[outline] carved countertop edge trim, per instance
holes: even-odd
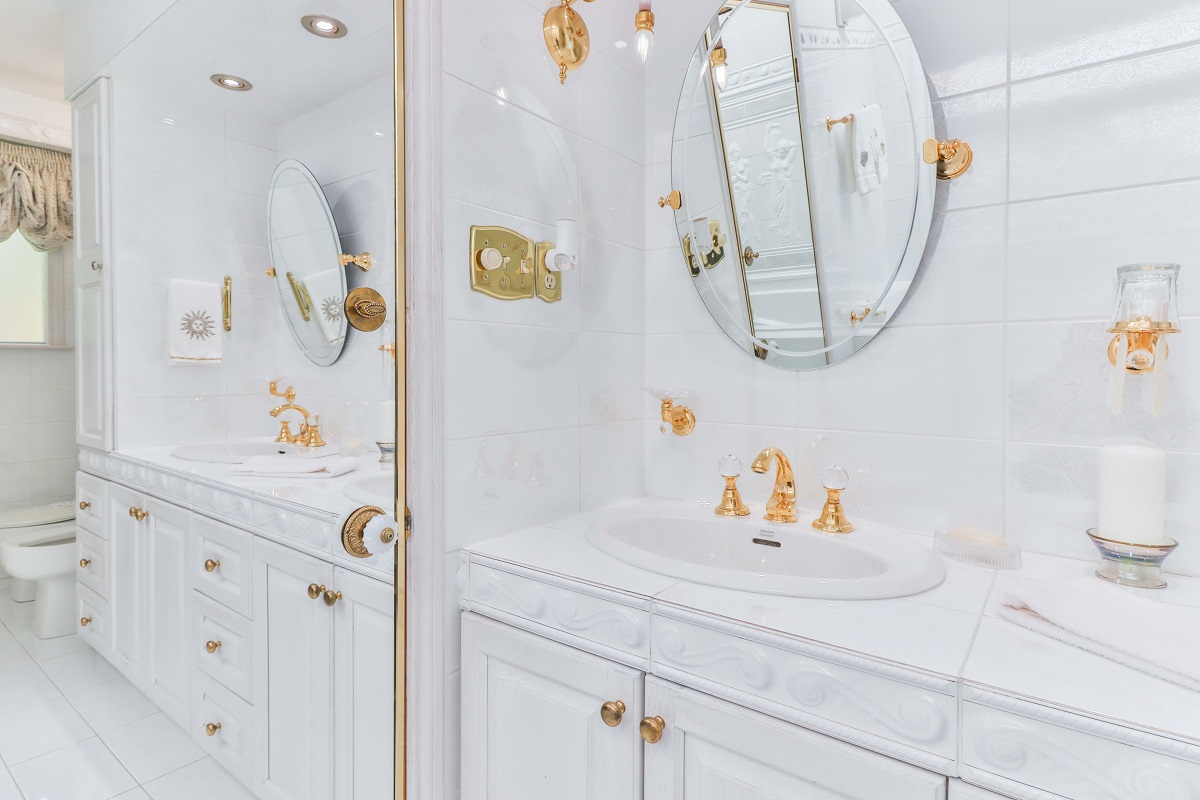
[[[1200,745],[1161,735],[1115,722],[1100,720],[1079,711],[1062,709],[987,690],[964,682],[962,689],[962,701],[997,709],[1107,740],[1124,744],[1143,750],[1200,764]]]
[[[897,681],[952,697],[958,697],[958,683],[955,678],[898,666],[890,662],[874,659],[864,655],[805,639],[767,631],[747,623],[693,611],[671,604],[653,601],[652,615],[695,625],[804,656]]]
[[[531,580],[625,606],[634,609],[647,612],[651,611],[652,601],[646,596],[623,592],[578,579],[561,576],[554,573],[531,569],[522,565],[488,556],[470,553],[469,557],[473,562],[485,567],[512,574]]]
[[[1047,792],[1028,785],[1000,777],[995,775],[963,764],[961,771],[961,779],[970,784],[992,791],[1001,793],[1019,800],[1068,800],[1060,795]]]
[[[462,598],[459,604],[462,610],[478,614],[529,632],[536,635],[648,673],[651,667],[650,659],[636,656],[626,651],[620,650],[531,621],[526,618],[503,611],[478,601]]]
[[[957,766],[955,761],[841,724],[763,698],[654,661],[648,672],[664,679],[769,715],[893,758],[951,777],[957,776]]]

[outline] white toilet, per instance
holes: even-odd
[[[74,633],[76,534],[73,503],[65,502],[55,504],[0,512],[0,565],[13,578],[11,596],[15,602],[34,602],[33,634],[45,640]]]

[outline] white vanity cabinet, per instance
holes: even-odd
[[[190,718],[190,673],[188,638],[190,589],[186,580],[189,538],[193,514],[172,504],[149,498],[143,502],[147,517],[140,523],[147,526],[144,535],[145,570],[142,582],[147,600],[142,609],[146,641],[146,694],[177,724],[186,727]]]
[[[108,598],[109,614],[109,656],[114,665],[136,686],[142,683],[144,664],[143,641],[143,611],[148,605],[143,596],[143,582],[141,576],[145,557],[144,544],[147,525],[144,520],[139,522],[133,512],[144,505],[144,496],[123,486],[109,484],[105,497],[104,522],[108,540],[109,584]]]

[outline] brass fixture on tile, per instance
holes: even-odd
[[[232,280],[231,276],[225,276],[223,281],[222,294],[223,327],[226,332],[232,331]]]
[[[218,560],[209,559],[204,562],[204,568],[207,573],[212,573],[221,566],[221,562]]]
[[[286,275],[292,290],[295,301],[305,322],[311,321],[311,301],[308,296],[307,290],[302,281],[295,278],[294,273],[288,271]]]
[[[747,244],[742,254],[744,262],[748,266],[752,266],[755,260],[757,260],[760,256],[759,252],[754,251],[751,245]]]
[[[605,702],[601,707],[601,718],[605,725],[609,727],[618,727],[623,720],[623,716],[627,709],[623,701],[618,700]]]
[[[216,653],[218,649],[222,648],[222,642],[218,640],[211,640],[206,643],[205,648],[206,652],[211,655]]]
[[[649,744],[656,744],[662,739],[666,726],[664,718],[660,716],[643,718],[639,726],[639,732],[643,740]]]
[[[850,311],[850,319],[852,326],[860,324],[868,318],[873,310],[869,307],[865,307],[862,311],[854,310]]]
[[[1121,413],[1124,401],[1124,386],[1127,375],[1154,375],[1150,408],[1152,415],[1161,416],[1165,408],[1166,381],[1170,351],[1163,337],[1180,332],[1178,300],[1178,279],[1180,267],[1174,264],[1143,263],[1124,266],[1117,269],[1118,285],[1115,307],[1107,331],[1115,335],[1107,348],[1108,358],[1114,369],[1110,378],[1110,408],[1113,413]]]
[[[1167,334],[1179,333],[1180,329],[1171,323],[1156,323],[1146,316],[1141,316],[1121,327],[1110,327],[1107,332],[1116,334],[1110,342],[1107,351],[1110,364],[1115,367],[1119,361],[1122,335],[1126,341],[1126,353],[1147,353],[1145,358],[1126,359],[1126,371],[1133,374],[1148,374],[1154,372],[1158,360],[1158,349],[1161,337]],[[1162,341],[1162,355],[1164,359],[1170,354],[1166,341]]]
[[[470,232],[470,283],[473,290],[501,300],[519,300],[537,297],[546,302],[559,302],[563,296],[562,272],[547,265],[547,256],[555,251],[555,242],[538,242],[511,229],[495,226],[472,226]]]
[[[348,554],[356,558],[368,559],[372,555],[365,544],[364,533],[368,523],[388,512],[377,506],[363,506],[350,514],[343,526],[342,533],[342,543],[345,550]],[[389,544],[394,540],[396,533],[393,528],[385,528],[380,534],[380,541],[384,544]]]
[[[672,189],[666,196],[658,198],[658,204],[660,208],[669,207],[674,210],[679,210],[682,205],[682,198],[680,190]]]
[[[565,84],[567,73],[580,67],[585,63],[590,51],[590,35],[583,19],[572,6],[575,0],[560,0],[560,4],[549,9],[544,16],[543,32],[546,46],[559,69],[560,84]]]
[[[835,120],[832,116],[826,116],[826,123],[827,131],[832,132],[835,125],[842,124],[848,124],[854,121],[854,114],[847,114]]]
[[[361,287],[350,291],[344,303],[344,309],[347,320],[351,326],[357,330],[365,332],[372,332],[378,330],[385,322],[387,318],[387,307],[385,299],[378,291],[368,287]]]
[[[278,381],[271,381],[269,384],[269,391],[271,396],[284,399],[289,403],[295,402],[296,393],[293,386],[288,386],[282,393],[278,389]]]
[[[725,481],[725,487],[720,502],[714,510],[715,515],[733,517],[745,516],[750,514],[750,510],[742,500],[737,484],[737,478],[741,476],[742,462],[734,456],[728,455],[721,460],[720,467],[721,474]]]
[[[353,264],[357,266],[364,272],[369,271],[372,266],[372,255],[368,252],[364,252],[358,255],[353,255],[343,254],[339,255],[339,264],[344,267]]]
[[[672,399],[663,398],[661,408],[661,419],[665,424],[670,426],[671,431],[678,436],[689,436],[696,428],[696,417],[690,408],[685,405],[676,405]]]
[[[265,273],[267,277],[272,278],[276,278],[276,271],[273,266],[268,268]]]
[[[319,428],[319,416],[313,418],[313,422],[309,423],[310,413],[303,407],[290,402],[272,409],[269,413],[273,418],[277,418],[286,411],[294,411],[302,416],[299,433],[295,435],[291,434],[290,422],[282,419],[280,432],[275,442],[295,444],[314,448],[323,446],[327,443],[322,439]]]
[[[832,465],[825,468],[822,472],[822,479],[823,485],[827,492],[827,499],[819,517],[812,522],[812,528],[827,533],[842,534],[854,532],[854,526],[847,520],[841,501],[841,493],[847,488],[849,477],[845,470],[838,466]]]
[[[796,500],[796,491],[792,466],[781,449],[769,446],[758,454],[751,467],[755,473],[764,474],[769,470],[772,460],[776,462],[777,469],[775,486],[766,508],[765,519],[772,522],[787,523],[795,523],[797,519],[795,504]]]
[[[713,269],[724,259],[727,237],[721,230],[719,220],[708,220],[708,236],[712,241],[711,249],[706,253],[697,253],[694,246],[695,240],[694,234],[688,234],[683,237],[682,243],[686,260],[694,278],[700,274],[700,268]]]
[[[937,179],[942,180],[951,180],[959,177],[967,171],[973,160],[973,151],[968,143],[959,139],[942,141],[932,138],[926,140],[923,144],[923,159],[926,164],[937,164]]]

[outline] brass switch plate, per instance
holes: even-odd
[[[490,226],[472,226],[470,240],[470,277],[472,289],[501,300],[515,300],[535,297],[535,282],[538,276],[535,267],[535,245],[533,241],[510,229]],[[484,267],[487,260],[485,251],[495,250],[498,254],[499,265],[493,268]]]
[[[535,251],[536,273],[535,291],[537,297],[547,302],[559,302],[562,298],[562,271],[549,270],[545,265],[545,254],[554,249],[554,243],[548,242],[538,242]]]

